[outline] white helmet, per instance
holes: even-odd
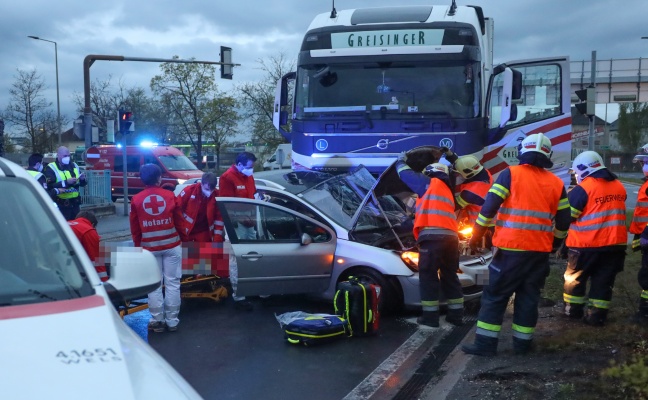
[[[460,157],[455,161],[454,168],[464,179],[469,179],[473,177],[483,170],[483,167],[477,159],[473,156],[468,155]]]
[[[572,171],[576,174],[577,183],[581,183],[585,178],[589,176],[594,172],[606,168],[601,157],[597,152],[591,151],[584,151],[576,157],[573,161],[572,167]]]
[[[543,133],[538,133],[527,136],[521,143],[519,150],[519,154],[524,154],[530,152],[537,152],[544,155],[550,159],[552,155],[552,147],[550,139],[546,137]]]
[[[430,164],[425,168],[424,173],[425,175],[430,176],[435,172],[441,172],[446,174],[447,175],[449,174],[449,170],[447,166],[441,163],[432,163],[434,164]]]
[[[644,153],[648,153],[648,144],[644,144],[646,145],[642,146],[642,149]]]

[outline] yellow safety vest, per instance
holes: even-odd
[[[57,166],[56,162],[48,163],[48,167],[52,168],[56,176],[57,182],[62,182],[73,177],[69,170],[61,171]],[[79,193],[76,189],[70,192],[61,193],[57,195],[58,198],[64,200],[71,199],[79,197]],[[78,167],[74,162],[74,172],[76,178],[80,175]]]

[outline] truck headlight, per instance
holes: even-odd
[[[418,272],[419,253],[415,251],[406,251],[401,253],[401,258],[406,265],[411,269],[416,272]]]

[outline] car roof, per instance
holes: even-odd
[[[260,181],[260,182],[267,181],[272,183],[274,185],[264,185],[274,187],[277,185],[289,192],[295,194],[301,193],[309,189],[318,184],[336,176],[325,172],[307,171],[274,170],[272,171],[265,171],[254,174],[255,182]]]
[[[26,171],[23,167],[8,160],[4,158],[0,158],[0,176],[7,177],[15,177],[22,178],[36,182]]]

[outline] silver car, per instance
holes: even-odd
[[[352,275],[382,286],[381,305],[384,310],[420,306],[418,259],[415,241],[412,234],[413,216],[407,206],[408,190],[400,180],[392,183],[394,174],[387,170],[379,182],[362,166],[352,173],[334,176],[325,173],[272,171],[255,174],[255,178],[275,182],[272,186],[257,185],[257,189],[270,197],[269,201],[219,197],[218,202],[239,267],[238,295],[258,295],[304,293],[316,293],[327,299],[333,299],[337,284]],[[488,266],[493,255],[489,251],[476,255],[461,254],[458,274],[467,300],[479,297],[488,274]],[[468,253],[464,242],[462,253]]]

